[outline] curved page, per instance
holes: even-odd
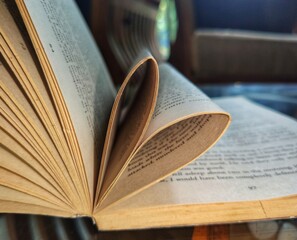
[[[96,216],[96,221],[102,231],[107,225],[109,230],[117,228],[145,228],[179,226],[228,222],[249,221],[257,219],[286,218],[296,216],[297,190],[296,180],[297,176],[296,166],[297,152],[297,124],[296,120],[240,97],[223,97],[214,101],[232,114],[232,123],[228,131],[214,147],[199,159],[166,179],[133,197],[114,205]]]
[[[197,158],[210,148],[222,135],[230,123],[230,116],[215,104],[199,90],[170,66],[163,63],[160,67],[160,86],[158,96],[157,105],[151,122],[139,148],[135,151],[131,160],[116,184],[101,201],[101,209],[131,194],[133,194],[171,174]]]
[[[25,126],[26,129],[31,132],[28,136],[32,134],[29,141],[37,147],[43,145],[42,150],[39,147],[40,155],[48,157],[48,165],[56,165],[55,169],[50,168],[55,175],[60,175],[56,180],[60,185],[63,190],[71,188],[72,194],[64,193],[68,198],[74,196],[74,199],[80,196],[76,193],[77,185],[77,177],[73,173],[72,162],[70,158],[70,152],[68,148],[67,143],[63,135],[63,131],[50,96],[47,87],[44,83],[44,78],[28,36],[24,26],[21,20],[21,16],[17,14],[17,10],[14,2],[0,2],[0,22],[5,23],[0,26],[0,51],[6,61],[5,62],[0,55],[0,63],[1,88],[5,93],[1,94],[1,98],[5,101],[14,113],[18,112],[19,121],[24,122],[24,125],[20,124],[16,121],[13,122],[13,126],[19,129],[21,125]],[[7,119],[8,109],[1,109]],[[3,65],[1,65],[1,61],[3,61]],[[65,165],[68,166],[66,170]]]
[[[63,126],[65,130],[65,134],[73,156],[73,160],[76,165],[83,184],[82,203],[89,205],[87,211],[91,211],[95,185],[98,171],[99,163],[98,159],[101,154],[109,116],[115,93],[113,86],[101,55],[86,26],[74,2],[66,0],[40,1],[30,1],[18,0],[17,3],[23,18],[45,74]],[[80,186],[79,181],[76,185]]]
[[[139,58],[141,59],[132,69],[122,85],[117,95],[112,111],[106,137],[106,141],[103,153],[97,190],[98,194],[102,183],[101,196],[107,191],[121,174],[128,163],[127,161],[139,145],[140,142],[147,129],[153,113],[156,102],[159,82],[158,71],[158,67],[156,62],[153,57],[144,51],[140,54]],[[113,143],[120,115],[121,108],[134,81],[138,82],[142,82],[130,108],[126,114],[125,119],[121,125],[117,134],[114,144]],[[104,175],[104,181],[102,181]]]

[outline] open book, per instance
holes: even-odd
[[[141,228],[237,221],[291,216],[297,213],[295,198],[259,201],[265,199],[283,197],[297,193],[293,180],[296,173],[297,145],[296,141],[297,129],[295,121],[255,105],[241,98],[220,100],[220,104],[234,115],[236,120],[226,137],[205,155],[200,157],[216,143],[226,130],[230,122],[230,115],[206,96],[169,65],[164,63],[160,64],[146,51],[141,52],[117,93],[101,56],[75,5],[70,0],[37,1],[17,0],[16,4],[11,1],[0,1],[0,51],[1,105],[0,212],[41,214],[65,217],[88,216],[93,218],[99,229],[118,229]],[[282,204],[288,206],[284,212],[274,208]],[[269,191],[265,190],[267,177],[272,184]]]

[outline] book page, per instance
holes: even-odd
[[[23,1],[19,0],[17,3],[24,20],[49,84],[54,100],[56,103],[59,115],[66,133],[79,169],[82,176],[86,175],[88,188],[92,199],[94,195],[95,178],[97,177],[98,169],[107,123],[114,97],[115,91],[101,55],[98,50],[87,28],[79,11],[73,1],[63,0],[45,1],[41,0],[37,1]]]
[[[1,93],[0,106],[1,114],[1,128],[12,136],[18,143],[14,142],[10,142],[6,145],[9,147],[13,146],[11,149],[16,155],[19,143],[26,151],[30,152],[31,156],[23,154],[20,155],[27,161],[34,156],[36,156],[36,161],[43,165],[45,172],[38,169],[38,173],[42,174],[42,176],[48,178],[48,182],[55,185],[56,188],[58,183],[60,192],[64,192],[63,197],[67,199],[71,196],[73,202],[78,197],[76,193],[72,194],[73,190],[68,190],[72,179],[69,175],[63,163],[59,158],[59,154],[46,130],[42,124],[38,116],[17,84],[15,79],[0,62],[0,72],[2,77],[1,80],[3,84],[0,91]],[[12,154],[8,160],[17,164],[17,161],[12,160]],[[23,178],[27,173],[27,171],[21,171]],[[46,187],[48,191],[52,192],[52,188]],[[4,146],[4,134],[1,142]],[[1,163],[1,167],[6,167],[2,161]],[[31,172],[28,176],[34,176]],[[49,179],[48,173],[51,175]],[[11,179],[7,179],[8,183]],[[41,181],[33,181],[37,183]]]
[[[2,200],[1,198],[0,203],[0,209],[1,213],[12,213],[29,214],[36,214],[49,215],[57,217],[59,216],[64,217],[72,217],[76,215],[73,211],[72,213],[66,212],[62,210],[58,210],[56,209],[43,206],[40,206],[31,202],[29,203],[18,202],[14,200],[10,201],[11,200]]]
[[[239,97],[216,99],[218,104],[231,113],[232,119],[231,125],[227,132],[217,144],[208,152],[203,156],[184,168],[159,183],[129,199],[118,204],[119,209],[126,208],[129,212],[137,208],[170,206],[174,206],[178,204],[198,204],[219,203],[261,200],[284,197],[297,194],[297,187],[296,183],[297,173],[297,167],[296,163],[297,155],[297,121],[290,118],[252,103],[249,101]]]
[[[157,62],[155,60],[148,51],[144,50],[139,53],[139,55],[126,78],[118,91],[111,113],[104,146],[98,181],[96,193],[96,203],[98,200],[100,191],[104,193],[108,189],[121,173],[134,150],[138,147],[139,143],[146,131],[152,116],[154,109],[156,103],[159,83],[158,68]]]
[[[25,204],[31,204],[39,206],[40,208],[44,207],[48,208],[52,208],[53,210],[57,210],[64,211],[64,209],[52,203],[48,202],[45,200],[27,194],[20,191],[15,190],[11,188],[3,186],[0,186],[0,197],[1,201],[10,201],[19,202]],[[0,206],[0,211],[2,212],[6,212],[6,210],[2,208],[4,207],[2,206]]]
[[[56,165],[57,167],[49,167],[55,175],[59,175],[58,181],[63,190],[71,188],[72,194],[66,194],[71,195],[72,199],[85,199],[82,204],[80,203],[76,205],[80,208],[88,204],[89,195],[84,190],[81,178],[78,173],[77,166],[71,155],[72,153],[65,136],[63,132],[63,127],[58,116],[41,68],[20,15],[14,1],[0,1],[0,20],[4,23],[0,25],[0,50],[5,62],[1,56],[0,61],[3,61],[3,67],[0,62],[1,87],[5,94],[1,95],[4,100],[23,123],[19,125],[17,121],[11,121],[15,127],[24,132],[26,128],[31,128],[35,133],[31,132],[30,144],[41,146],[40,138],[43,138],[44,142],[43,149],[38,151],[40,156],[39,161],[47,161],[50,166]],[[25,141],[30,140],[27,137]],[[23,146],[26,143],[22,142]]]
[[[4,66],[0,63],[0,74],[1,72],[3,86],[1,86],[3,90],[3,94],[1,94],[0,109],[5,119],[11,123],[9,125],[1,121],[1,128],[4,128],[7,132],[11,128],[16,129],[18,133],[23,136],[23,141],[20,141],[24,147],[27,143],[34,147],[34,149],[40,156],[39,162],[45,163],[52,175],[59,179],[59,183],[64,189],[71,185],[71,177],[67,174],[67,170],[60,158],[59,154],[46,130],[40,121],[36,112],[32,109],[30,104],[16,83],[14,78],[9,74]],[[65,179],[60,177],[65,175]],[[16,137],[15,133],[13,136]]]
[[[160,74],[160,84],[157,102],[153,117],[151,121],[147,131],[142,141],[143,142],[150,138],[159,131],[166,126],[179,119],[198,113],[207,113],[211,112],[224,113],[225,111],[215,104],[201,91],[180,73],[176,70],[170,65],[166,63],[159,64]]]
[[[26,193],[30,195],[35,195],[42,196],[46,199],[54,201],[62,198],[61,194],[56,186],[56,185],[48,175],[44,168],[26,151],[10,136],[10,134],[5,132],[0,129],[0,132],[3,139],[1,145],[0,151],[2,156],[0,161],[1,165],[0,170],[8,172],[4,178],[5,174],[1,175],[0,179],[1,185],[13,187],[19,189],[26,189]],[[9,144],[14,144],[14,148],[16,149],[16,153],[11,153],[12,149]],[[64,206],[64,204],[60,202],[60,206]],[[22,156],[18,155],[20,153],[24,154]],[[21,180],[18,184],[18,179],[23,179]],[[33,184],[37,187],[32,187]],[[0,118],[1,122],[3,120]],[[31,185],[30,189],[28,187]],[[16,175],[13,177],[11,176]]]
[[[110,190],[101,200],[101,208],[125,197],[151,185],[181,168],[198,157],[210,148],[220,137],[224,132],[228,126],[230,121],[229,115],[216,105],[196,87],[170,66],[166,64],[161,64],[159,69],[160,73],[160,84],[156,108],[141,145],[137,148],[127,166],[118,180]]]

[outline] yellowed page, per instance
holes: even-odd
[[[44,166],[46,172],[45,176],[48,176],[48,173],[51,173],[51,178],[49,179],[54,179],[54,184],[59,184],[62,189],[64,189],[64,193],[69,195],[68,197],[72,196],[69,192],[69,188],[68,188],[61,184],[61,176],[57,174],[54,170],[55,170],[55,166],[46,161],[45,157],[38,152],[34,147],[36,147],[31,143],[26,141],[26,136],[19,132],[19,128],[17,126],[15,129],[14,125],[9,123],[9,116],[4,116],[4,118],[1,116],[0,118],[1,126],[2,139],[2,144],[7,144],[5,145],[13,151],[14,151],[14,149],[17,151],[18,144],[22,145],[31,155],[36,156],[38,160],[37,160],[40,164]],[[26,160],[28,160],[29,165],[34,165],[36,160],[37,159],[31,158],[30,158]],[[10,160],[12,165],[13,163],[16,167],[19,163],[16,161],[11,160],[13,159],[8,159],[8,161]],[[6,135],[10,136],[10,141],[7,142],[7,137]],[[12,139],[13,138],[17,141],[13,143]],[[15,145],[10,145],[7,143],[13,144]],[[2,168],[5,165],[1,165]],[[2,111],[2,107],[1,105],[1,109]],[[29,161],[33,161],[32,163]]]
[[[296,120],[259,106],[239,97],[231,97],[214,101],[232,114],[232,123],[228,131],[216,145],[211,150],[191,164],[157,184],[136,195],[105,210],[98,218],[102,217],[99,223],[105,224],[110,228],[117,225],[117,222],[110,223],[111,218],[117,219],[119,225],[125,226],[125,219],[134,219],[126,225],[142,228],[144,227],[200,224],[261,219],[267,219],[275,217],[292,217],[297,213],[296,204],[297,189],[296,185],[297,133],[297,124]],[[136,216],[151,216],[142,219]],[[178,214],[179,218],[169,219]]]
[[[19,94],[20,92],[19,86],[13,81],[15,81],[6,71],[3,67],[0,61],[0,73],[2,77],[1,80],[3,85],[1,87],[1,97],[0,108],[4,117],[8,121],[12,124],[13,128],[16,128],[23,137],[22,144],[29,144],[34,147],[35,151],[38,151],[39,157],[37,158],[39,162],[46,165],[48,170],[62,188],[63,189],[68,191],[68,195],[75,198],[79,198],[73,189],[77,186],[71,185],[74,177],[73,175],[68,175],[68,169],[66,169],[64,164],[60,157],[61,152],[57,153],[55,149],[51,148],[51,144],[49,141],[45,141],[43,146],[40,146],[40,142],[33,136],[29,133],[27,127],[30,127],[25,125],[30,120],[31,127],[35,128],[35,133],[42,137],[48,137],[41,135],[45,132],[50,132],[52,131],[48,128],[45,129],[39,128],[36,133],[36,127],[38,128],[40,126],[36,120],[38,120],[35,116],[37,112],[27,111],[30,109],[25,109],[20,110],[24,105],[32,103],[27,102],[27,98]],[[18,104],[18,103],[15,99],[21,100],[22,104]],[[51,126],[55,127],[53,128],[58,128],[58,124],[56,124]],[[1,127],[6,128],[2,122],[1,123]],[[55,146],[59,146],[57,142],[55,142]],[[25,123],[20,121],[25,120]],[[73,192],[70,194],[69,191]],[[22,113],[18,111],[23,111]],[[72,187],[72,190],[69,189]],[[17,117],[21,117],[20,119]]]
[[[0,151],[1,178],[0,179],[1,188],[7,189],[11,189],[11,191],[7,191],[1,192],[1,200],[16,200],[19,193],[17,192],[22,192],[22,195],[27,196],[26,199],[31,197],[36,198],[45,203],[45,206],[54,204],[56,207],[65,211],[72,211],[68,204],[55,188],[54,184],[47,179],[44,178],[47,174],[37,161],[30,159],[31,155],[18,146],[18,142],[14,142],[8,134],[0,129],[1,136]],[[2,126],[4,126],[2,116],[0,120]]]
[[[73,202],[77,201],[77,196],[68,186],[63,178],[67,170],[64,165],[57,165],[56,162],[59,158],[59,154],[53,145],[51,138],[47,135],[48,133],[40,121],[38,117],[25,96],[16,83],[14,78],[8,73],[6,68],[0,62],[1,84],[2,82],[1,91],[0,109],[4,119],[1,118],[1,128],[2,128],[21,143],[23,147],[33,155],[35,154],[37,161],[44,167],[47,174],[42,173],[45,176],[51,175],[51,177],[48,181],[57,186],[59,185],[59,191],[63,193],[65,199],[71,197]],[[13,144],[7,146],[12,147],[13,145],[12,151],[16,151],[16,146]],[[1,140],[4,141],[4,135]]]
[[[255,202],[248,202],[244,204],[241,202],[237,202],[222,204],[203,204],[181,205],[176,205],[156,207],[129,206],[114,207],[108,210],[107,209],[94,217],[97,225],[100,230],[111,230],[144,229],[158,228],[179,227],[200,226],[204,225],[217,224],[235,223],[259,220],[271,220],[264,213],[261,202],[257,201]],[[297,210],[290,208],[291,212],[296,214]],[[295,205],[297,201],[295,198]]]
[[[30,214],[49,215],[59,217],[57,216],[66,217],[71,217],[75,216],[75,212],[68,212],[51,208],[46,208],[48,207],[36,205],[29,203],[18,202],[15,200],[10,201],[0,200],[0,209],[1,213],[13,213]]]
[[[94,194],[94,188],[96,175],[98,168],[99,157],[101,153],[108,117],[114,97],[114,89],[102,58],[73,1],[17,1],[19,8],[24,19],[29,33],[47,79],[61,119],[76,162],[81,176],[86,176],[89,194],[92,202]]]
[[[283,219],[293,219],[297,214],[297,196],[283,198],[260,201],[238,202],[203,204],[179,205],[156,207],[141,207],[123,208],[111,211],[105,211],[100,214],[95,216],[95,220],[100,230],[113,230],[155,228],[182,227],[207,225],[214,224],[226,224],[248,222],[253,222],[261,220],[268,221]]]
[[[19,202],[36,205],[43,207],[50,208],[62,211],[64,211],[64,209],[54,204],[50,203],[46,201],[33,196],[27,194],[23,192],[12,189],[11,188],[0,185],[0,199],[3,201],[14,201]]]
[[[101,197],[108,190],[121,174],[124,169],[127,165],[132,154],[138,146],[148,126],[152,116],[156,102],[159,83],[158,71],[158,67],[156,62],[152,56],[146,51],[142,51],[139,55],[135,63],[118,92],[117,96],[114,103],[107,132],[107,136],[100,169],[99,179],[97,187],[97,194],[101,193]],[[121,118],[125,117],[119,128],[114,143],[112,142]],[[122,108],[126,105],[130,105],[127,110]],[[128,96],[131,91],[133,96]]]
[[[104,208],[112,203],[137,192],[155,183],[181,168],[198,157],[210,148],[222,135],[228,126],[230,121],[230,116],[216,105],[191,83],[169,65],[165,64],[160,64],[160,84],[156,108],[141,146],[134,152],[131,160],[114,186],[106,195],[102,197],[100,208]]]
[[[289,118],[251,103],[245,99],[239,98],[227,98],[215,101],[232,114],[233,121],[228,131],[218,143],[208,152],[203,156],[185,168],[144,192],[138,195],[143,195],[141,203],[152,204],[155,200],[157,204],[178,204],[201,203],[236,201],[260,200],[287,196],[297,194],[296,180],[297,138],[297,124],[295,120]],[[159,196],[160,192],[164,197],[152,198],[153,195]],[[144,197],[146,191],[148,195]]]
[[[218,104],[231,113],[233,121],[229,130],[216,146],[198,160],[184,169],[169,178],[158,187],[160,192],[167,188],[167,192],[171,192],[174,188],[174,203],[199,203],[259,200],[282,197],[297,194],[296,180],[297,172],[296,164],[297,154],[297,121],[290,118],[266,109],[241,98],[225,98],[227,99],[217,100]],[[199,193],[207,191],[207,194],[199,194]]]
[[[20,175],[14,173],[4,168],[0,167],[0,180],[1,186],[3,186],[16,190],[26,193],[28,195],[30,195],[46,201],[56,205],[62,208],[66,211],[71,211],[74,210],[58,198],[53,194],[51,192],[55,192],[52,187],[48,184],[49,188],[44,188],[39,186],[33,182],[27,179]]]
[[[209,113],[213,112],[220,113],[226,113],[219,106],[215,104],[202,92],[187,79],[183,76],[176,70],[170,65],[166,63],[159,64],[160,74],[160,84],[157,103],[153,116],[147,131],[142,141],[143,142],[159,131],[173,122],[198,113]]]
[[[19,140],[22,140],[17,131],[15,131],[12,127],[7,131],[0,129],[1,137],[1,144],[0,148],[1,154],[1,167],[6,169],[32,181],[39,185],[53,194],[58,198],[62,200],[68,205],[76,206],[78,204],[76,198],[72,194],[67,188],[62,188],[56,183],[56,179],[49,175],[49,167],[43,165],[44,163],[37,160],[40,156],[32,149],[30,149],[30,146],[26,144],[21,145]],[[1,123],[5,122],[4,121],[1,116]],[[11,179],[7,179],[8,183]]]
[[[50,171],[53,176],[57,175],[59,166],[55,165],[55,159],[57,159],[59,155],[55,152],[55,148],[51,146],[51,139],[46,136],[41,134],[46,134],[46,130],[42,127],[36,129],[36,125],[40,127],[38,120],[35,115],[34,111],[23,112],[18,108],[21,108],[23,104],[18,105],[20,102],[14,102],[15,99],[11,99],[12,96],[18,96],[18,98],[23,100],[22,104],[23,103],[27,103],[26,99],[22,99],[22,97],[23,96],[16,94],[18,93],[17,89],[13,90],[13,94],[5,89],[3,95],[3,97],[0,102],[0,108],[5,119],[23,136],[25,141],[31,145],[39,154],[43,156],[42,161],[49,167],[49,171],[56,167],[56,171]],[[5,127],[2,122],[1,127],[3,128]],[[59,183],[64,184],[64,182],[62,181]],[[31,116],[26,114],[31,113]],[[43,137],[48,139],[42,139]],[[66,170],[65,168],[60,170]],[[10,97],[8,96],[9,93]]]
[[[77,170],[75,171],[68,146],[63,134],[62,129],[50,96],[49,95],[47,87],[44,83],[44,78],[36,57],[25,29],[18,14],[14,2],[6,2],[0,1],[0,19],[4,24],[0,24],[0,50],[7,62],[13,73],[5,73],[6,69],[1,66],[1,70],[2,82],[4,91],[9,88],[10,94],[7,91],[8,97],[14,97],[12,93],[17,93],[16,85],[23,92],[41,120],[59,152],[59,156],[55,155],[51,160],[53,165],[57,164],[56,171],[58,171],[60,175],[59,182],[66,189],[72,188],[72,194],[77,200],[81,191],[77,191],[77,188],[81,190],[81,184],[77,184],[82,182],[76,175]],[[67,169],[65,169],[65,164],[67,165]],[[15,74],[16,78],[12,75]]]

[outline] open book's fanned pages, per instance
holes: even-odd
[[[80,14],[73,1],[21,1],[17,1],[17,3],[27,28],[41,65],[46,77],[64,132],[74,165],[73,175],[77,175],[82,204],[87,203],[88,207],[85,211],[91,212],[95,185],[95,180],[97,176],[99,164],[98,164],[103,146],[104,138],[109,115],[114,98],[114,90],[103,60]]]
[[[297,212],[295,195],[297,191],[294,179],[296,174],[297,140],[296,122],[239,98],[216,101],[222,109],[168,64],[158,62],[145,50],[141,51],[117,94],[110,78],[103,59],[74,2],[70,0],[18,0],[14,1],[0,0],[0,7],[0,111],[0,212],[30,213],[70,217],[85,215],[95,218],[99,229],[118,229],[141,228],[261,219],[276,217],[286,217]],[[231,121],[230,115],[223,108],[231,112],[235,120],[232,128],[222,141],[217,142],[225,132]],[[274,207],[283,205],[288,202],[288,210],[280,212]]]
[[[128,75],[116,98],[114,89],[103,61],[73,1],[42,1],[19,0],[15,2],[1,1],[1,21],[5,23],[1,28],[1,75],[3,79],[1,89],[1,144],[2,200],[7,202],[0,207],[6,213],[11,206],[20,206],[14,212],[24,212],[24,205],[36,205],[41,214],[51,214],[45,209],[52,209],[55,214],[60,210],[59,216],[80,215],[91,215],[104,207],[144,189],[185,165],[208,149],[222,135],[229,123],[229,115],[213,105],[206,97],[168,66],[161,67],[162,87],[158,92],[159,74],[157,62],[147,53],[143,52]],[[200,146],[197,150],[190,149],[186,158],[181,158],[180,153],[185,150],[187,144],[191,147],[200,133]],[[170,165],[166,164],[166,159],[174,154],[178,157]],[[201,101],[199,108],[190,108],[190,102]],[[160,150],[157,155],[151,146],[160,144]],[[117,193],[117,189],[128,182],[130,186]],[[169,103],[163,99],[175,97],[175,102]],[[170,91],[164,91],[165,87],[171,81]],[[99,163],[103,149],[103,160],[99,171]],[[149,158],[142,153],[151,151]],[[105,149],[102,148],[106,133]],[[138,92],[129,96],[129,91]],[[110,108],[115,97],[114,108]],[[145,157],[144,161],[139,161],[139,157]],[[161,168],[161,172],[156,172],[155,168]],[[174,89],[183,86],[179,92]],[[153,170],[152,177],[147,173]],[[206,135],[208,128],[211,133]],[[139,179],[140,174],[145,177]],[[138,164],[135,169],[135,160]],[[108,118],[110,122],[107,127]]]
[[[136,60],[135,63],[118,91],[111,113],[105,141],[99,174],[96,193],[95,203],[98,205],[101,187],[103,186],[108,188],[115,180],[127,163],[128,158],[138,145],[146,131],[152,116],[156,103],[158,91],[159,81],[158,64],[148,51],[142,51]],[[118,132],[117,130],[120,123],[121,126]]]
[[[107,174],[100,193],[99,205],[94,211],[100,214],[100,210],[124,198],[126,198],[152,185],[181,168],[198,157],[210,148],[222,135],[230,123],[230,116],[224,111],[216,105],[206,96],[172,67],[166,63],[159,66],[160,78],[160,83],[156,107],[151,120],[146,131],[136,147],[126,158],[125,164],[112,183],[113,174]],[[119,156],[114,159],[110,158],[110,161],[118,162]],[[115,163],[110,165],[110,171],[115,168]]]
[[[75,176],[70,176],[61,157],[68,154],[63,145],[63,136],[61,127],[49,94],[44,84],[44,79],[28,37],[25,33],[18,16],[13,2],[9,2],[8,6],[2,1],[0,2],[1,18],[0,32],[1,40],[1,63],[1,129],[3,130],[1,134],[1,149],[10,155],[1,154],[1,167],[17,175],[22,176],[33,183],[42,187],[51,194],[56,194],[58,198],[68,205],[64,211],[74,212],[72,206],[79,206],[78,195],[75,189]],[[3,178],[1,182],[6,186],[11,184],[11,178]],[[25,185],[24,181],[19,181],[18,187]],[[6,211],[7,204],[1,206],[1,210]],[[27,192],[32,195],[33,187]],[[40,191],[33,193],[40,195]],[[54,186],[55,192],[51,192]],[[38,175],[40,179],[35,179]],[[46,196],[42,197],[46,201]],[[13,196],[10,201],[14,201]]]
[[[297,216],[297,187],[296,183],[297,169],[296,163],[297,155],[297,125],[295,120],[260,106],[240,97],[229,97],[214,101],[232,114],[232,123],[228,131],[218,143],[204,155],[186,167],[157,184],[128,199],[103,210],[100,214],[95,216],[99,226],[103,229],[119,229],[165,227],[217,223],[225,223],[280,218],[289,218]]]

